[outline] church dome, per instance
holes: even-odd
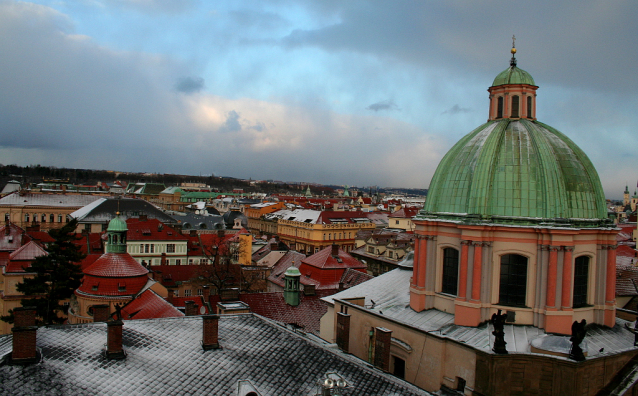
[[[109,223],[107,230],[109,232],[121,232],[126,231],[128,230],[126,222],[121,218],[120,219],[119,213],[117,216],[112,219]]]
[[[515,66],[511,66],[505,70],[497,75],[493,82],[492,86],[498,86],[510,84],[526,84],[534,86],[536,85],[532,76],[526,71],[519,68]]]
[[[530,74],[516,67],[516,58],[512,56],[509,68],[498,75],[490,89],[490,114],[488,122],[480,126],[457,142],[442,159],[431,181],[425,205],[417,219],[443,219],[471,223],[477,223],[554,225],[583,227],[608,226],[606,202],[598,174],[585,153],[569,138],[555,129],[536,120],[536,86]],[[520,87],[525,83],[532,87]]]
[[[460,140],[443,158],[433,177],[424,209],[421,214],[442,217],[483,219],[498,223],[517,222],[533,223],[546,222],[550,219],[565,223],[570,219],[569,223],[598,225],[607,218],[605,198],[597,172],[585,154],[574,142],[558,131],[540,122],[523,119],[501,119],[485,123]]]

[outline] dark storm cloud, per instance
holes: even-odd
[[[503,69],[507,68],[512,34],[516,34],[520,68],[534,70],[533,75],[546,82],[558,82],[567,86],[608,91],[632,92],[638,88],[638,79],[626,77],[638,62],[638,51],[634,51],[628,39],[638,37],[638,25],[634,19],[638,12],[638,1],[611,2],[600,0],[584,0],[575,8],[572,3],[543,0],[534,3],[534,7],[524,7],[525,24],[518,18],[511,18],[513,3],[502,1],[483,2],[435,1],[407,2],[376,1],[363,4],[355,1],[334,3],[332,8],[307,5],[331,23],[314,29],[295,29],[281,41],[289,47],[315,46],[331,51],[349,51],[393,58],[423,67],[433,66],[451,68],[461,71],[471,68],[474,73],[484,71],[493,73],[494,59],[502,59]],[[522,13],[524,8],[515,8]]]
[[[116,53],[95,44],[89,38],[70,34],[69,22],[62,15],[47,7],[26,3],[2,2],[0,6],[0,53],[12,55],[2,57],[0,71],[0,92],[11,92],[11,95],[0,95],[0,118],[2,122],[1,147],[78,150],[77,157],[98,161],[115,153],[125,155],[122,147],[147,147],[147,159],[153,157],[153,147],[169,140],[180,125],[188,125],[169,90],[164,89],[179,71],[165,60],[139,54]],[[148,70],[153,70],[153,77],[148,76]]]
[[[219,129],[219,132],[224,133],[233,132],[237,132],[241,131],[242,127],[239,121],[240,117],[238,113],[234,110],[231,110],[227,115],[226,121],[223,123]]]
[[[199,92],[204,88],[204,79],[200,77],[183,77],[178,79],[177,83],[175,85],[175,89],[180,92],[187,93],[187,94]]]
[[[451,115],[462,113],[467,113],[472,111],[468,108],[462,108],[457,104],[455,104],[455,105],[441,113],[442,114],[453,114]]]
[[[381,110],[399,110],[398,106],[391,100],[385,100],[387,101],[383,101],[372,104],[366,107],[367,110],[371,110],[377,112]]]

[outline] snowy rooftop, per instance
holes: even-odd
[[[43,357],[39,363],[22,366],[11,366],[0,362],[0,394],[14,395],[53,394],[96,395],[185,394],[236,395],[239,380],[249,380],[261,395],[316,395],[318,381],[328,372],[338,372],[354,387],[345,391],[343,395],[430,395],[425,391],[370,366],[364,362],[298,335],[261,317],[251,314],[221,315],[219,323],[220,349],[205,351],[201,347],[202,331],[202,318],[188,317],[125,321],[123,331],[123,341],[126,358],[122,360],[107,360],[103,352],[108,327],[103,323],[42,327],[37,330],[37,345]],[[0,360],[12,351],[12,336],[0,336]]]
[[[15,192],[0,199],[0,205],[23,206],[42,206],[65,207],[82,207],[102,198],[98,196],[90,195],[58,194],[27,194],[21,195]]]
[[[469,327],[454,325],[454,315],[433,309],[417,312],[411,309],[409,305],[409,284],[412,271],[404,269],[396,269],[373,279],[351,288],[330,296],[324,297],[324,301],[334,305],[334,300],[342,300],[365,297],[365,309],[373,313],[445,338],[449,338],[487,352],[491,351],[493,343],[492,326],[487,324],[477,327]],[[634,334],[625,328],[626,321],[617,318],[617,325],[611,329],[596,325],[588,325],[586,339],[589,349],[589,357],[597,357],[603,354],[612,354],[634,349]],[[530,342],[537,338],[546,336],[545,330],[532,326],[505,325],[505,339],[508,351],[522,353],[530,353]],[[604,348],[604,352],[599,352],[600,348]]]

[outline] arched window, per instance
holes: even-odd
[[[24,219],[25,223],[28,223],[30,219],[30,217],[28,213],[24,215]]]
[[[532,115],[532,100],[531,96],[527,96],[527,118],[533,118]]]
[[[443,253],[442,292],[448,294],[457,295],[458,276],[459,256],[458,250],[453,248],[444,248]]]
[[[501,257],[500,283],[499,294],[499,305],[518,306],[520,307],[525,306],[527,279],[527,258],[523,256],[515,254],[506,254]]]
[[[511,114],[511,118],[519,118],[519,97],[518,95],[514,95],[512,98],[512,105]]]
[[[573,307],[575,308],[582,307],[587,305],[587,297],[589,266],[589,257],[585,256],[580,256],[575,259],[574,274],[573,299]]]
[[[498,97],[497,108],[497,114],[496,118],[499,119],[503,117],[503,97]]]
[[[54,214],[50,214],[49,219],[51,220],[48,220],[52,223],[54,223],[55,217],[55,215]]]

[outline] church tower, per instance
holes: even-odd
[[[570,334],[572,322],[583,320],[612,327],[615,322],[615,283],[616,243],[614,226],[607,217],[606,202],[597,172],[584,152],[565,135],[536,119],[536,92],[538,87],[530,74],[517,66],[516,51],[513,45],[509,67],[497,75],[488,91],[490,102],[487,121],[456,143],[442,159],[431,181],[425,206],[414,220],[416,226],[415,261],[410,290],[410,306],[417,311],[432,309],[453,313],[457,325],[477,326],[499,310],[508,312],[508,323],[536,326],[552,333]]]

